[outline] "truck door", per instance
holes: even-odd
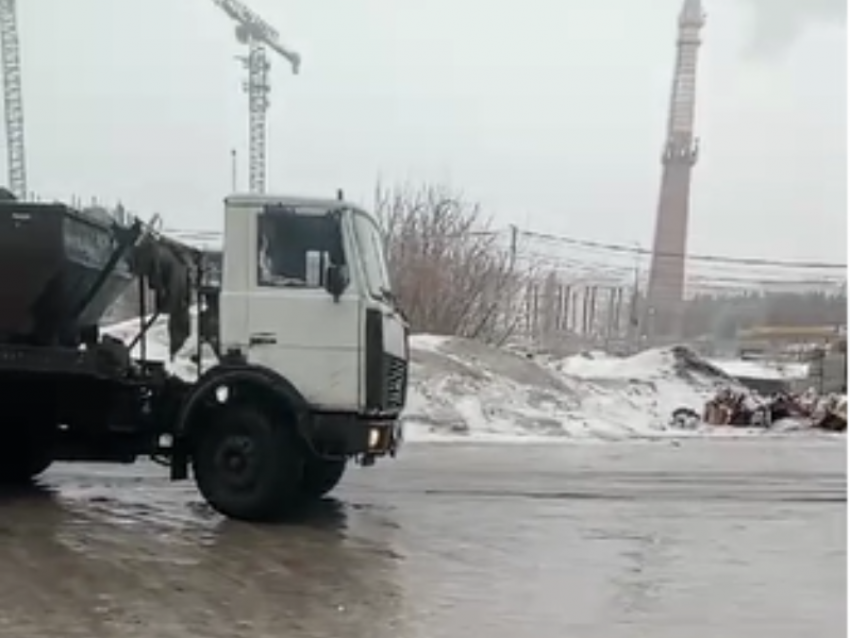
[[[256,215],[253,252],[257,266],[252,269],[252,291],[248,304],[249,361],[268,367],[289,380],[311,404],[328,409],[353,409],[359,404],[359,298],[353,286],[349,286],[337,300],[325,289],[325,278],[335,242],[340,242],[340,224],[323,211],[316,209],[314,213],[281,206],[267,207]]]

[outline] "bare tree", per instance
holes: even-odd
[[[504,244],[504,237],[491,230],[490,220],[483,215],[479,205],[466,202],[460,194],[442,186],[398,187],[387,189],[377,185],[375,208],[387,235],[389,267],[397,296],[415,331],[469,337],[491,342],[503,342],[512,332],[515,313],[510,311],[518,296],[519,287],[510,252]]]

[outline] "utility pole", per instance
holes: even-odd
[[[616,337],[618,341],[622,339],[623,336],[622,331],[622,316],[623,294],[624,290],[622,284],[616,287],[616,299],[614,311],[614,328]]]
[[[589,330],[591,338],[595,342],[597,336],[597,328],[596,324],[597,314],[597,304],[598,286],[594,284],[590,289],[589,321]]]
[[[630,353],[636,352],[638,348],[638,343],[646,321],[646,317],[642,321],[639,306],[640,261],[640,253],[636,252],[634,272],[634,278],[630,303],[629,314],[629,318],[627,330],[627,337]]]
[[[518,235],[518,229],[516,225],[511,224],[509,227],[510,231],[510,239],[509,260],[510,272],[513,272],[515,267],[517,257]]]
[[[607,286],[607,307],[605,321],[604,336],[606,352],[610,346],[610,342],[616,331],[616,313],[617,291],[618,289],[612,286]]]
[[[586,340],[589,329],[589,287],[585,284],[582,288],[582,311],[581,332],[582,340]]]
[[[580,303],[578,290],[573,290],[571,294],[570,312],[572,329],[576,336],[581,336],[581,325],[579,315],[580,310],[579,309]]]

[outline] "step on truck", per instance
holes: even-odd
[[[138,220],[125,224],[57,203],[23,202],[0,192],[0,403],[5,410],[0,441],[0,484],[30,482],[56,461],[131,463],[147,457],[167,466],[174,481],[193,477],[203,498],[217,511],[231,518],[258,521],[280,518],[305,501],[331,492],[352,460],[370,466],[380,457],[394,456],[402,441],[400,415],[406,400],[408,369],[408,326],[392,295],[380,228],[371,214],[346,201],[236,194],[225,199],[222,251],[204,251],[173,240]],[[131,293],[138,299],[138,331],[122,341],[99,324],[119,296]],[[172,373],[172,360],[152,361],[147,334],[159,316],[166,321],[171,357],[191,350],[193,377]]]

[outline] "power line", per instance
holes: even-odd
[[[847,264],[832,262],[799,261],[748,257],[736,257],[716,255],[671,253],[664,252],[657,256],[683,258],[689,261],[705,262],[719,267],[736,265],[741,266],[799,269],[804,270],[847,270]],[[608,243],[562,236],[527,230],[517,230],[518,234],[523,237],[584,249],[616,253],[631,257],[637,256],[653,257],[652,250],[642,247]],[[164,233],[188,241],[222,241],[223,231],[168,228]],[[480,230],[468,232],[468,236],[489,236],[494,238],[508,231],[502,230]],[[542,253],[520,249],[517,255],[528,254],[544,257]],[[597,264],[601,267],[617,268],[612,264]],[[545,255],[546,259],[562,259],[556,256]],[[452,235],[444,238],[451,239],[461,235]]]
[[[848,264],[843,264],[831,262],[820,262],[798,261],[758,258],[733,257],[714,255],[673,253],[666,252],[655,254],[661,257],[682,258],[699,261],[722,263],[731,263],[750,266],[759,265],[777,267],[814,269],[846,270]],[[628,254],[633,255],[637,254],[652,256],[654,251],[642,247],[614,244],[578,239],[531,231],[520,231],[520,234],[528,237],[565,244]]]
[[[778,272],[763,272],[753,268],[731,267],[727,265],[710,264],[696,269],[690,268],[687,275],[688,280],[695,281],[699,280],[745,282],[769,285],[774,284],[797,284],[843,286],[847,280],[844,276],[833,274],[818,276],[809,269],[802,269],[799,273],[799,277],[790,277],[783,272],[780,278]],[[588,273],[614,276],[631,279],[635,271],[635,265],[610,263],[596,260],[587,260],[575,257],[568,257],[525,250],[519,253],[518,257],[521,262],[531,262],[531,264],[563,270],[565,275],[571,273],[583,274]]]

